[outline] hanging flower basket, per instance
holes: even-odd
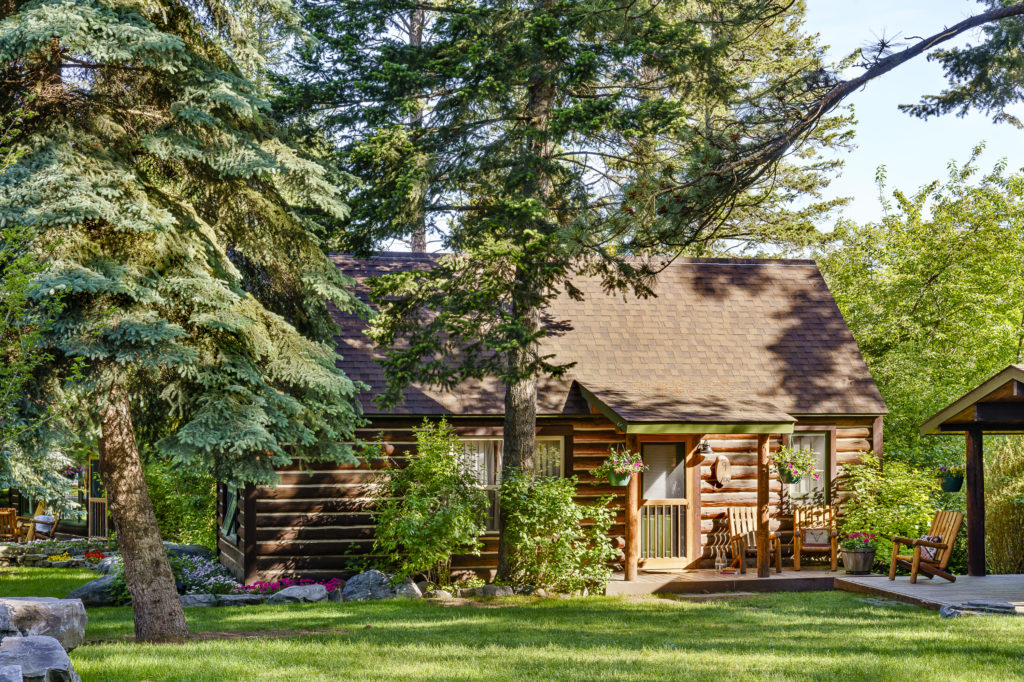
[[[793,484],[798,482],[805,476],[811,476],[816,480],[821,477],[815,470],[816,461],[814,453],[810,450],[804,449],[799,450],[783,445],[772,457],[772,463],[775,467],[780,481],[785,484]]]
[[[945,477],[941,478],[941,487],[943,491],[951,493],[958,492],[962,489],[964,478],[959,476],[957,477]]]
[[[938,468],[937,474],[941,482],[941,489],[945,492],[953,493],[960,491],[963,485],[965,471],[965,467],[956,465],[943,465]]]
[[[643,463],[640,453],[622,449],[611,451],[607,459],[590,472],[598,479],[605,478],[611,486],[628,486],[632,474],[645,471],[649,468]]]
[[[626,486],[628,485],[632,475],[631,473],[620,474],[614,473],[608,473],[607,478],[610,485],[617,486]]]
[[[778,476],[780,481],[785,484],[794,484],[799,482],[804,477],[795,474],[786,469],[778,469]]]

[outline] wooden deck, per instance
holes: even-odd
[[[837,574],[834,582],[835,589],[881,596],[938,610],[944,605],[962,604],[971,601],[1009,602],[1015,606],[1018,613],[1024,614],[1024,575],[991,575],[982,577],[958,576],[956,582],[951,583],[945,580],[920,578],[916,584],[910,584],[908,576],[897,576],[896,580],[890,581],[884,575],[854,576]]]
[[[606,588],[606,595],[637,595],[662,593],[689,594],[743,592],[807,591],[834,589],[834,579],[843,574],[828,571],[826,567],[808,567],[798,572],[785,568],[779,575],[772,571],[769,578],[757,578],[756,569],[748,568],[747,574],[720,574],[712,569],[704,569],[680,571],[641,571],[636,581],[625,581],[622,573],[615,573]]]

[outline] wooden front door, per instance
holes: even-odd
[[[643,443],[641,451],[644,462],[649,468],[641,476],[640,507],[640,543],[639,566],[644,569],[667,568],[683,568],[689,563],[688,550],[691,527],[689,500],[689,478],[692,474],[687,466],[687,444],[682,442]]]

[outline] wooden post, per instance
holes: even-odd
[[[625,581],[635,581],[637,577],[640,548],[640,519],[639,515],[640,495],[640,474],[634,473],[631,477],[626,490],[626,537],[625,560]],[[634,436],[627,436],[627,448],[634,452],[639,451],[638,439]]]
[[[757,574],[759,578],[770,577],[769,552],[769,458],[770,438],[769,434],[758,434],[757,474],[757,519],[756,528],[757,550]]]
[[[244,516],[242,532],[243,540],[243,568],[244,584],[250,584],[255,581],[258,576],[257,565],[257,519],[256,504],[257,492],[255,487],[251,484],[246,484],[243,495],[243,510]]]
[[[980,428],[969,428],[966,432],[966,495],[968,563],[968,575],[973,576],[986,576],[985,543],[985,514],[983,448],[982,432]]]

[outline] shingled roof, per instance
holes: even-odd
[[[543,381],[539,389],[538,414],[581,414],[595,407],[622,424],[692,424],[698,429],[710,424],[777,424],[812,415],[880,415],[888,410],[814,261],[805,260],[681,259],[663,269],[654,287],[656,296],[644,299],[604,294],[597,279],[580,278],[574,283],[585,293],[583,302],[560,296],[547,309],[545,319],[567,330],[543,340],[543,350],[560,361],[577,363],[565,381]],[[503,389],[498,381],[468,381],[453,392],[415,386],[405,390],[406,402],[389,413],[405,415],[494,415],[503,413]],[[337,342],[343,370],[351,377],[372,386],[361,398],[367,414],[381,414],[372,400],[384,387],[383,372],[373,360],[381,355],[363,334],[365,322],[331,309],[342,330]],[[400,270],[429,267],[433,256],[387,253],[368,259],[333,256],[338,267],[357,280],[362,297],[366,278]]]

